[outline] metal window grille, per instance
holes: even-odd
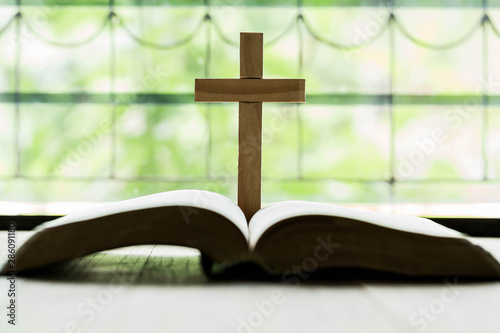
[[[0,175],[0,182],[7,182],[12,179],[34,182],[61,181],[65,182],[112,181],[141,184],[199,184],[203,182],[210,182],[235,184],[236,178],[232,176],[217,176],[212,172],[211,165],[213,150],[212,133],[217,131],[213,124],[211,106],[205,106],[208,135],[205,152],[205,176],[175,175],[153,176],[137,174],[131,177],[117,175],[117,109],[124,105],[189,105],[193,103],[193,93],[124,92],[116,90],[117,43],[116,36],[117,30],[125,34],[136,43],[137,47],[164,51],[167,57],[169,51],[188,44],[196,37],[205,36],[204,71],[198,76],[210,77],[215,61],[212,57],[214,35],[229,47],[238,47],[236,38],[226,35],[221,25],[211,14],[212,3],[208,0],[203,3],[175,1],[169,3],[174,5],[181,4],[203,9],[204,13],[188,35],[166,44],[156,43],[136,33],[116,10],[114,1],[104,4],[92,1],[76,2],[87,6],[107,6],[107,13],[102,18],[102,23],[80,39],[69,42],[54,40],[47,37],[23,15],[24,8],[33,4],[29,1],[25,4],[19,0],[12,7],[17,9],[4,23],[0,31],[0,37],[12,31],[15,37],[13,77],[13,91],[0,92],[0,104],[13,106],[14,122],[14,156],[2,157],[15,165],[13,174]],[[389,133],[382,133],[389,138],[388,171],[385,177],[372,178],[366,177],[339,177],[309,176],[303,174],[304,153],[303,130],[303,112],[299,106],[294,106],[297,117],[296,172],[294,177],[265,177],[264,182],[284,184],[302,182],[316,183],[332,181],[348,184],[381,184],[388,188],[387,201],[397,201],[397,186],[402,183],[409,184],[483,184],[496,186],[500,179],[490,176],[490,163],[488,155],[489,119],[489,106],[500,106],[500,96],[492,94],[484,84],[480,92],[481,124],[481,176],[477,178],[463,178],[401,179],[397,176],[396,137],[396,127],[393,107],[400,105],[436,105],[445,106],[462,105],[465,100],[477,98],[473,93],[463,94],[398,94],[394,88],[397,61],[396,52],[396,32],[418,47],[436,51],[452,49],[464,44],[473,36],[481,35],[481,69],[483,81],[489,81],[488,36],[492,34],[500,39],[500,32],[489,12],[491,6],[485,1],[478,3],[471,1],[463,5],[482,9],[482,16],[470,30],[449,42],[438,44],[421,40],[413,34],[395,10],[401,4],[389,1],[360,1],[359,5],[381,5],[387,9],[387,15],[382,26],[370,37],[359,42],[344,44],[329,38],[328,32],[316,31],[303,9],[308,1],[294,3],[298,12],[274,39],[266,41],[266,47],[270,47],[286,36],[293,35],[298,44],[298,61],[295,75],[300,76],[304,75],[304,41],[306,37],[329,48],[341,51],[354,51],[363,49],[381,38],[388,38],[387,48],[389,93],[373,94],[352,92],[346,93],[316,93],[307,95],[307,105],[383,105],[387,107],[389,119]],[[111,132],[111,143],[109,151],[109,174],[104,176],[74,177],[65,178],[58,175],[30,175],[23,172],[21,125],[24,120],[21,116],[21,105],[31,103],[44,104],[99,105],[106,104],[110,106]],[[109,92],[97,93],[92,92],[36,93],[21,89],[21,73],[25,65],[22,60],[23,46],[23,28],[34,38],[60,49],[76,48],[89,43],[105,33],[109,36]],[[352,5],[352,2],[335,1],[334,6]],[[45,4],[49,6],[66,6],[55,0]],[[273,1],[277,5],[290,5],[285,1]],[[424,6],[432,6],[439,2],[422,2]],[[264,5],[258,1],[253,1],[254,5]],[[327,5],[319,0],[314,4]],[[5,192],[2,199],[9,200]],[[134,2],[126,5],[141,5]]]

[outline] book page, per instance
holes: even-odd
[[[60,226],[78,221],[82,221],[124,212],[151,208],[173,206],[186,206],[209,210],[217,213],[225,217],[234,223],[248,241],[248,228],[246,219],[240,208],[228,198],[219,194],[213,192],[198,190],[176,190],[154,194],[118,202],[107,203],[95,208],[88,210],[74,212],[67,215],[56,220],[44,223],[33,230],[37,230]],[[190,214],[189,210],[186,214]]]
[[[329,204],[304,201],[286,201],[273,204],[265,207],[258,211],[252,218],[249,224],[249,246],[252,251],[258,240],[265,231],[273,225],[283,220],[294,217],[313,215],[334,216],[363,221],[384,227],[408,232],[441,237],[463,237],[464,234],[443,226],[428,219],[413,216],[389,214],[349,208]]]

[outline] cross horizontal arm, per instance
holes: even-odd
[[[305,79],[195,79],[195,102],[274,102],[305,103]]]

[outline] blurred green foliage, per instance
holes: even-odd
[[[16,40],[14,26],[9,26],[0,37],[0,94],[16,92],[16,43],[20,46],[19,69],[19,93],[105,93],[119,104],[22,103],[17,107],[12,103],[0,103],[0,200],[41,201],[94,201],[117,200],[168,190],[190,188],[213,190],[235,199],[237,168],[237,104],[156,104],[143,101],[140,94],[192,94],[196,77],[239,77],[238,38],[240,31],[264,31],[265,41],[277,41],[264,48],[264,76],[276,78],[305,77],[308,94],[432,94],[475,93],[480,84],[481,64],[481,34],[477,33],[463,46],[441,53],[416,47],[395,31],[395,63],[391,69],[389,32],[365,48],[351,52],[334,49],[316,40],[301,26],[294,25],[297,13],[293,6],[261,8],[256,7],[215,5],[210,12],[212,21],[202,24],[206,9],[202,6],[127,7],[117,0],[116,13],[121,21],[113,20],[113,29],[108,24],[95,39],[78,47],[53,46],[46,40],[64,43],[84,40],[98,30],[109,13],[106,6],[84,7],[63,6],[49,9],[33,5],[23,8],[24,19],[34,25],[37,35],[22,27],[22,39]],[[479,104],[465,116],[453,109],[462,106],[404,105],[373,104],[367,105],[265,105],[263,125],[263,202],[297,199],[334,202],[376,202],[489,201],[498,194],[497,190],[470,190],[494,187],[493,183],[484,182],[484,156],[489,157],[488,177],[497,178],[500,173],[500,111],[495,107],[488,108],[489,122],[485,127],[483,106]],[[302,12],[314,30],[327,39],[349,44],[378,26],[387,12],[377,7],[305,7]],[[465,32],[481,13],[475,9],[455,9],[453,13],[442,9],[402,9],[400,15],[420,39],[435,39],[436,34],[445,41]],[[15,13],[13,7],[0,7],[0,26],[4,26]],[[193,37],[174,49],[150,48],[144,41],[163,46],[188,38]],[[443,130],[443,141],[430,143],[435,129]],[[500,49],[500,42],[489,35],[491,49]],[[133,36],[140,37],[142,45]]]

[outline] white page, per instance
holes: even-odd
[[[261,236],[269,227],[278,222],[293,217],[312,215],[335,216],[364,221],[372,224],[403,231],[441,237],[463,237],[464,234],[446,227],[427,219],[418,217],[402,215],[389,214],[357,209],[342,207],[330,204],[304,201],[283,201],[263,208],[256,213],[252,218],[249,224],[249,244],[250,250],[253,250],[258,240]]]
[[[248,228],[246,219],[240,208],[228,198],[219,194],[213,192],[198,190],[177,190],[173,191],[159,193],[118,202],[107,203],[95,208],[71,213],[58,219],[44,223],[35,229],[56,227],[78,221],[93,219],[103,216],[131,211],[151,208],[173,206],[187,206],[209,210],[217,213],[225,217],[235,224],[248,241]]]

